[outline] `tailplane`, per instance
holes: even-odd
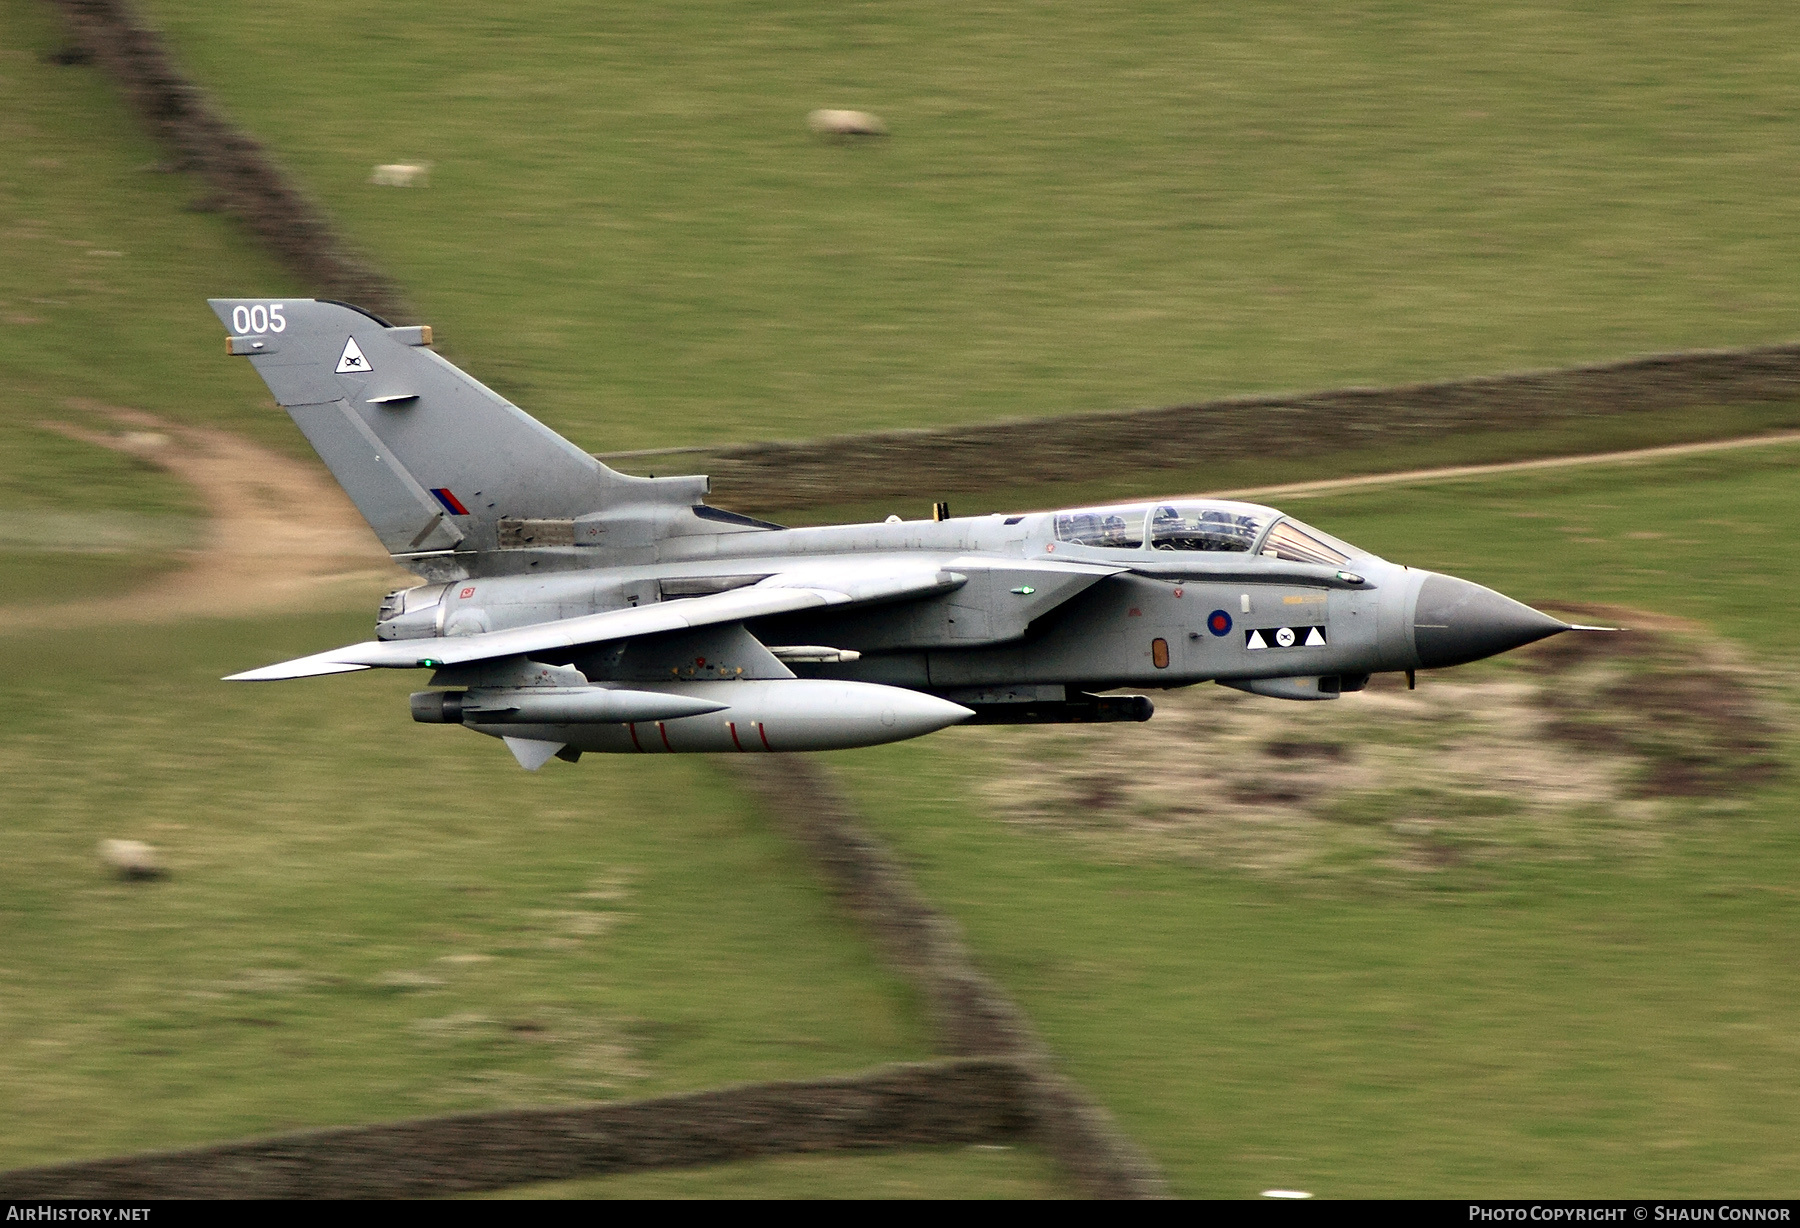
[[[322,299],[215,299],[208,302],[229,331],[228,352],[247,357],[388,549],[407,565],[451,553],[462,557],[521,544],[519,525],[555,525],[553,545],[576,545],[644,545],[691,515],[706,489],[705,477],[642,478],[616,473],[432,351],[429,327],[395,327],[360,309]]]

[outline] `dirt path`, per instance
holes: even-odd
[[[1416,470],[1212,492],[1192,497],[1228,498],[1311,497],[1352,489],[1470,479],[1528,471],[1606,464],[1625,464],[1754,447],[1800,443],[1800,431],[1788,431],[1769,435],[1653,447],[1640,449],[1510,462]]]
[[[276,453],[224,430],[174,424],[140,411],[108,408],[100,411],[121,429],[107,432],[53,421],[42,425],[63,435],[142,458],[190,484],[204,500],[210,519],[206,541],[192,552],[187,566],[160,576],[138,590],[112,597],[6,611],[10,627],[61,627],[99,623],[168,621],[338,607],[348,598],[415,581],[392,564],[351,503],[323,469]]]

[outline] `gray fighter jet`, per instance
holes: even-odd
[[[706,505],[706,477],[633,477],[613,471],[431,351],[429,327],[394,327],[356,307],[320,300],[215,299],[210,303],[229,331],[228,352],[248,357],[396,561],[423,579],[382,603],[373,640],[234,675],[231,680],[285,679],[379,668],[429,669],[430,687],[411,696],[412,717],[502,738],[525,768],[587,752],[781,752],[865,746],[916,737],[954,724],[1148,720],[1148,698],[1099,694],[1123,688],[1172,688],[1210,681],[1272,699],[1325,700],[1363,688],[1372,674],[1456,666],[1569,630],[1569,625],[1471,582],[1391,563],[1263,505],[1179,498],[1054,512],[790,529]]]

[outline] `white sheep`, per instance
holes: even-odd
[[[849,110],[822,109],[812,111],[808,117],[808,126],[814,132],[821,135],[838,136],[879,136],[887,134],[887,127],[880,117],[868,112]]]
[[[369,181],[372,185],[402,187],[419,187],[428,186],[431,163],[418,164],[383,164],[375,167]]]
[[[108,839],[101,842],[100,853],[103,862],[120,877],[128,879],[148,879],[162,876],[164,869],[155,849],[140,840]]]

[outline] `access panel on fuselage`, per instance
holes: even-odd
[[[1284,585],[1207,584],[1187,588],[1186,596],[1199,620],[1186,631],[1188,669],[1207,677],[1301,675],[1329,670],[1338,654],[1331,651],[1340,638],[1333,607],[1341,605],[1341,597],[1329,589]]]
[[[1136,576],[1116,576],[1067,603],[1041,637],[1013,648],[929,652],[929,673],[932,686],[1067,682],[1089,687],[1184,685],[1217,677],[1293,676],[1339,670],[1358,634],[1344,630],[1349,604],[1361,594],[1300,585],[1165,581]]]

